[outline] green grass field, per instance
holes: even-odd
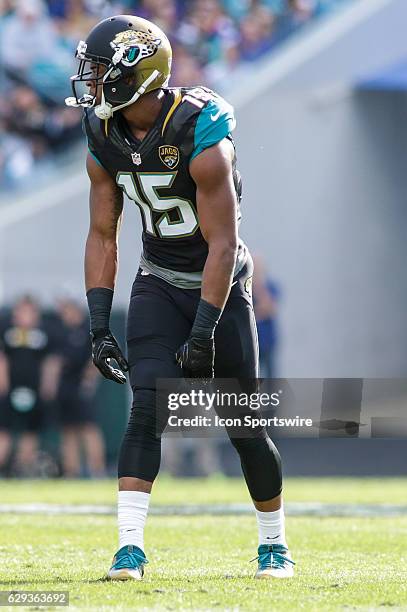
[[[116,523],[114,516],[36,515],[0,514],[0,590],[20,589],[35,590],[70,590],[70,608],[102,610],[142,609],[147,610],[356,610],[407,610],[407,516],[362,518],[341,518],[287,517],[288,539],[297,565],[295,578],[290,581],[253,581],[255,564],[249,561],[256,555],[257,537],[254,516],[150,516],[146,531],[146,552],[150,561],[143,583],[110,583],[102,580],[117,546]],[[407,504],[407,480],[291,479],[286,482],[286,501],[313,501],[334,503]],[[0,504],[37,502],[85,504],[113,504],[115,500],[115,483],[106,481],[94,482],[3,482],[0,486],[1,493]],[[248,498],[241,481],[221,478],[181,481],[161,478],[154,492],[154,504],[247,502]]]

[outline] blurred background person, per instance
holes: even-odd
[[[133,12],[144,18],[154,22],[159,27],[168,34],[171,35],[175,31],[182,14],[182,5],[177,6],[177,2],[174,0],[144,0]]]
[[[24,296],[14,306],[10,316],[2,320],[0,339],[0,471],[4,468],[10,458],[14,435],[18,437],[13,471],[16,475],[27,476],[36,476],[39,445],[39,434],[45,426],[47,419],[46,404],[54,400],[56,395],[61,366],[58,343],[52,331],[42,318],[39,306],[31,296]]]
[[[9,424],[7,421],[6,415],[8,411],[8,407],[7,403],[9,390],[9,369],[8,360],[4,351],[4,346],[2,342],[0,345],[0,474],[10,454],[12,443],[12,439],[8,428]]]
[[[57,32],[52,21],[47,14],[46,7],[42,0],[18,0],[14,3],[15,11],[9,14],[3,25],[0,46],[3,64],[9,77],[26,81],[30,76],[30,72],[35,65],[37,61],[53,56],[58,44]]]
[[[202,83],[205,81],[202,67],[197,58],[191,55],[183,45],[175,43],[173,47],[174,59],[173,77],[178,86],[183,87],[188,86],[192,83]]]
[[[275,17],[270,9],[261,5],[257,5],[241,20],[240,29],[241,42],[240,47],[241,59],[244,61],[255,61],[272,47],[274,43],[275,21]]]
[[[11,82],[29,84],[39,92],[46,94],[54,102],[63,102],[65,92],[70,89],[66,81],[66,73],[72,66],[72,60],[69,49],[65,47],[54,22],[49,15],[46,4],[41,0],[18,0],[15,4],[15,11],[6,18],[3,24],[0,42],[0,51],[2,62],[6,75]]]
[[[19,85],[11,89],[7,99],[0,108],[0,115],[8,132],[18,138],[25,138],[32,156],[36,160],[43,158],[48,152],[61,150],[76,140],[81,129],[77,114],[74,109],[47,106],[36,92],[26,85]]]
[[[63,340],[62,347],[62,369],[58,394],[59,413],[62,432],[61,452],[63,475],[70,478],[75,478],[85,475],[92,477],[100,477],[105,475],[105,447],[102,432],[97,420],[96,392],[99,379],[99,375],[91,360],[91,347],[89,333],[89,323],[87,315],[77,302],[70,298],[65,297],[58,302],[58,310],[62,323],[62,334]],[[81,460],[82,450],[84,454],[84,466]]]
[[[196,58],[204,69],[205,82],[213,86],[229,76],[229,72],[236,66],[239,58],[239,33],[232,19],[226,14],[218,0],[195,0],[190,6],[185,18],[181,23],[176,33],[177,40],[184,45],[190,55]]]
[[[259,354],[260,376],[266,378],[271,378],[275,376],[275,356],[278,342],[277,327],[277,314],[278,310],[277,303],[279,295],[278,287],[272,280],[268,274],[263,256],[255,255],[254,260],[253,291],[253,301],[256,319],[259,345]]]

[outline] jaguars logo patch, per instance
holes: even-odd
[[[176,168],[179,162],[179,151],[177,147],[169,145],[161,145],[158,150],[160,159],[168,168],[172,169]]]

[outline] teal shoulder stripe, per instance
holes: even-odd
[[[236,124],[233,109],[233,107],[220,97],[209,101],[202,110],[198,117],[195,128],[194,139],[194,149],[191,156],[191,160],[205,149],[218,143],[229,134],[234,129]]]

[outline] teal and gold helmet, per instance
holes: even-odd
[[[80,41],[76,51],[76,56],[79,60],[78,74],[71,77],[73,96],[65,100],[68,106],[94,107],[96,115],[101,119],[109,119],[114,112],[134,103],[141,95],[167,85],[171,74],[172,50],[168,39],[162,30],[149,21],[139,17],[128,15],[120,15],[104,19],[92,29],[85,41]],[[97,91],[101,87],[101,101],[96,105]],[[94,85],[93,94],[89,93],[89,85]]]

